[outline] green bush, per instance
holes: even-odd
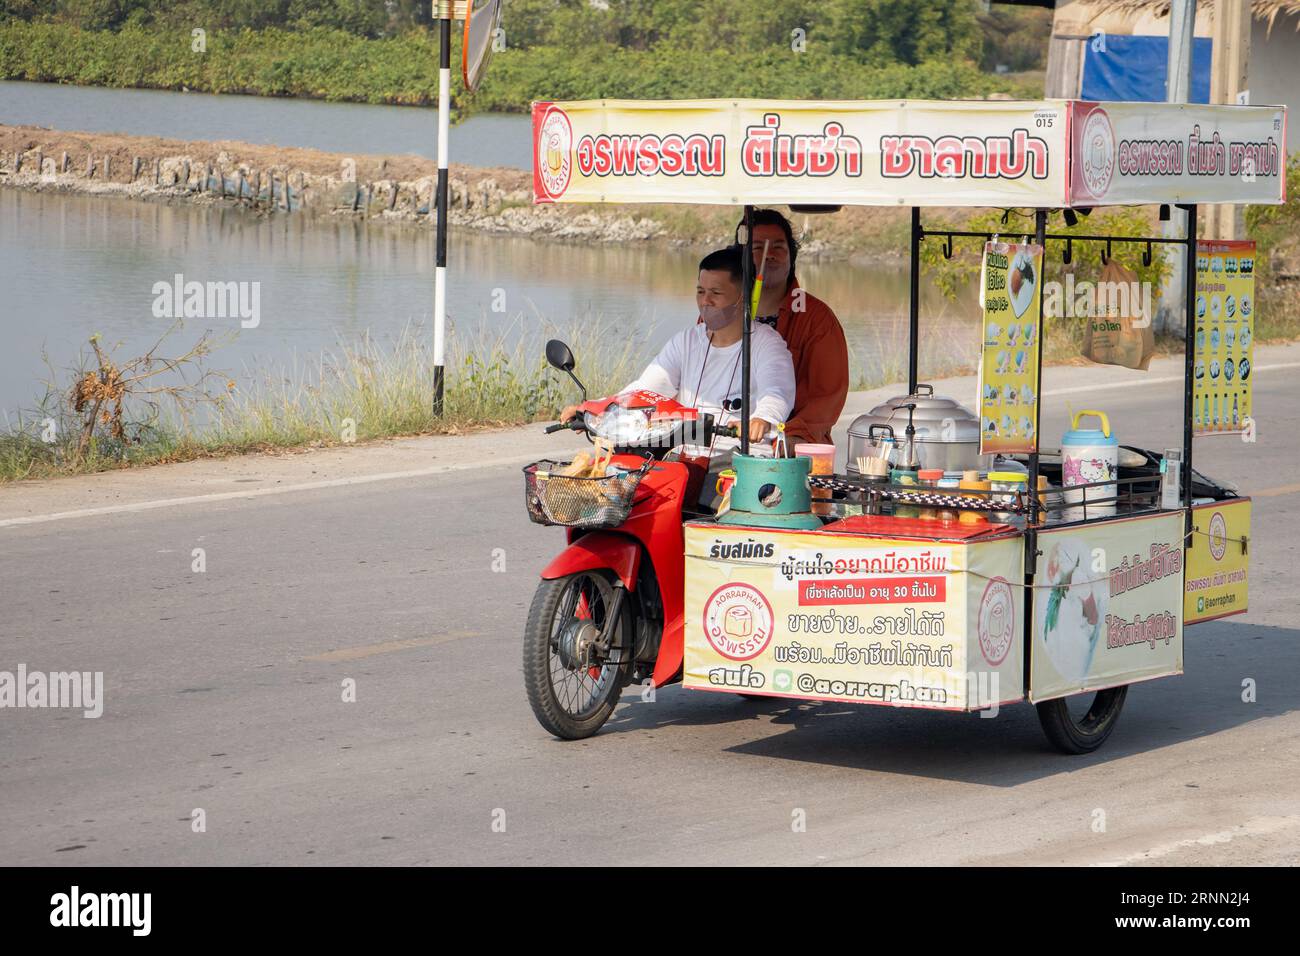
[[[294,30],[277,27],[207,32],[205,52],[192,52],[189,29],[128,24],[115,32],[84,29],[68,23],[12,20],[0,21],[0,78],[92,85],[173,89],[428,106],[437,96],[437,37],[419,28],[386,39],[368,39],[329,26]],[[834,52],[829,43],[810,42],[806,53],[793,53],[788,41],[723,55],[718,50],[669,39],[641,48],[602,43],[510,47],[496,57],[480,91],[467,97],[454,70],[453,97],[457,110],[526,111],[531,101],[544,99],[749,97],[798,99],[937,98],[975,97],[1014,90],[1014,81],[981,73],[973,63],[962,59],[876,65],[851,54]]]

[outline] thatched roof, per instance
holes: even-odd
[[[1252,12],[1255,19],[1264,20],[1270,30],[1278,16],[1291,15],[1300,16],[1300,0],[1253,0]],[[1107,6],[1111,9],[1124,10],[1136,13],[1151,13],[1158,17],[1168,16],[1171,0],[1112,0]],[[1198,12],[1202,10],[1213,10],[1215,0],[1200,0],[1197,4]],[[1300,29],[1299,21],[1296,29]]]

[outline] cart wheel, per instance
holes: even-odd
[[[1081,695],[1056,699],[1036,704],[1037,713],[1044,732],[1053,745],[1063,753],[1078,755],[1092,752],[1099,748],[1112,733],[1126,698],[1128,685],[1097,691],[1086,711],[1082,709],[1081,702],[1076,702],[1072,711],[1070,702],[1086,696]]]
[[[614,622],[609,649],[601,647],[598,640],[606,622],[606,615],[615,605],[615,580],[611,572],[595,569],[539,583],[524,634],[524,671],[526,694],[537,719],[548,732],[567,740],[583,739],[597,732],[614,710],[630,670],[633,623],[631,602],[623,601],[621,619]]]

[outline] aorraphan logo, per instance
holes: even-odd
[[[1082,185],[1094,199],[1102,199],[1109,189],[1116,165],[1116,136],[1107,112],[1102,107],[1096,107],[1084,118],[1080,135],[1080,168]]]
[[[538,180],[546,199],[553,200],[562,196],[569,184],[572,171],[572,151],[573,137],[572,126],[566,113],[558,107],[550,106],[546,111],[538,127],[534,161],[538,172]]]
[[[77,885],[73,885],[68,893],[56,893],[51,898],[50,925],[56,927],[130,927],[134,936],[149,936],[151,929],[151,893],[82,893]]]

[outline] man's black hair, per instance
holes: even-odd
[[[711,252],[702,259],[699,265],[699,271],[724,271],[729,273],[733,280],[738,286],[742,284],[743,278],[743,246],[737,245],[732,245],[725,248]]]
[[[751,222],[754,227],[766,225],[774,225],[780,227],[784,234],[789,248],[790,270],[788,282],[792,284],[795,280],[798,244],[793,234],[792,225],[784,214],[775,209],[755,208],[752,212]],[[736,236],[739,237],[740,231],[744,223],[743,217],[736,229]]]

